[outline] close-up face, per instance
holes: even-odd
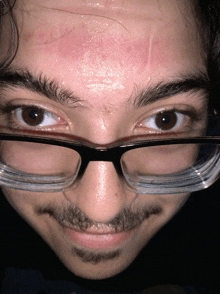
[[[204,134],[207,106],[206,95],[202,89],[166,92],[165,86],[206,75],[206,62],[194,16],[191,1],[181,0],[79,0],[75,1],[67,0],[18,0],[13,10],[19,33],[19,49],[7,72],[22,79],[24,84],[1,88],[1,124],[7,127],[32,131],[54,132],[76,136],[98,145],[108,144],[126,137],[139,137],[145,135],[147,139],[176,138],[198,136]],[[44,239],[68,269],[78,276],[90,279],[103,279],[116,275],[128,267],[148,242],[179,210],[188,199],[190,193],[170,194],[142,194],[130,189],[116,169],[112,162],[104,161],[90,161],[79,181],[60,192],[32,192],[3,187],[3,192],[11,205]],[[10,166],[29,173],[46,174],[57,170],[70,172],[74,163],[74,156],[65,156],[55,148],[46,150],[32,147],[34,153],[22,153],[21,144],[13,149],[9,143],[2,151]],[[176,173],[175,167],[193,159],[187,149],[182,149],[181,157],[171,155],[167,149],[167,159],[161,164],[162,159],[161,150],[156,147],[148,158],[147,168],[150,174]],[[140,162],[141,151],[135,159],[144,170]],[[161,96],[159,91],[167,93]]]

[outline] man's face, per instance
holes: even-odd
[[[42,94],[18,87],[5,90],[3,100],[7,103],[36,105],[55,115],[46,126],[26,128],[65,133],[82,137],[96,144],[106,144],[128,136],[148,135],[161,136],[162,131],[148,118],[165,109],[185,109],[184,113],[173,127],[172,132],[180,130],[188,131],[189,116],[185,115],[190,109],[201,115],[206,110],[206,103],[201,91],[188,92],[171,96],[165,99],[134,106],[134,101],[143,91],[160,83],[166,83],[178,80],[184,76],[205,72],[205,62],[201,51],[199,38],[189,2],[184,0],[128,0],[124,1],[120,0],[79,0],[75,1],[41,0],[34,1],[18,0],[14,10],[18,24],[20,36],[19,50],[10,68],[16,71],[28,71],[34,76],[41,76],[59,84],[61,89],[68,89],[76,99],[69,99],[68,103],[62,103],[48,98]],[[111,162],[90,162],[83,176],[77,186],[68,188],[64,192],[50,193],[29,192],[3,188],[4,193],[11,204],[22,217],[36,230],[55,252],[68,269],[79,276],[91,279],[104,279],[117,274],[129,266],[141,250],[162,226],[170,220],[188,198],[189,194],[169,195],[150,195],[138,194],[127,189]],[[135,228],[128,232],[122,227],[137,224]],[[18,115],[13,120],[25,127]],[[90,222],[86,233],[79,232]],[[118,234],[112,228],[112,223],[117,224]],[[75,229],[70,225],[71,219]],[[47,157],[44,162],[47,166]]]

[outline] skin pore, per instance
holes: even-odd
[[[64,133],[82,137],[96,144],[106,144],[128,136],[149,135],[155,138],[162,133],[147,121],[150,117],[165,109],[176,109],[193,110],[199,118],[190,130],[187,123],[191,119],[186,115],[178,130],[183,128],[186,135],[201,135],[201,130],[197,125],[204,124],[206,103],[204,92],[200,90],[179,94],[134,108],[134,101],[144,90],[161,83],[167,83],[202,73],[206,74],[205,58],[200,45],[200,40],[189,1],[183,0],[135,0],[95,1],[79,0],[75,1],[41,0],[18,0],[14,9],[20,36],[18,52],[10,67],[10,71],[21,73],[28,72],[34,77],[38,76],[58,83],[60,88],[71,94],[69,99],[60,102],[20,86],[1,89],[2,103],[10,103],[18,107],[22,104],[38,106],[55,115],[54,119],[47,125],[32,128],[19,119],[17,112],[13,112],[13,126],[23,128]],[[138,194],[128,189],[110,162],[90,162],[81,180],[76,186],[68,188],[64,192],[50,193],[31,192],[2,188],[7,199],[18,213],[36,230],[55,252],[68,269],[78,276],[90,279],[103,279],[115,275],[128,267],[147,243],[179,210],[188,198],[189,194],[169,195],[150,195]],[[93,233],[124,233],[125,240],[108,247],[102,246],[96,248],[79,244],[80,237],[73,239],[72,230],[81,231],[88,228]]]

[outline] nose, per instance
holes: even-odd
[[[134,194],[126,189],[126,185],[117,173],[114,166],[112,162],[105,162],[98,161],[94,162],[89,163],[85,172],[76,187],[71,187],[65,191],[65,197],[74,204],[93,222],[106,223],[114,219],[131,200],[131,198],[135,196]]]

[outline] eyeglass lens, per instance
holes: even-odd
[[[121,167],[126,179],[128,177],[132,178],[133,184],[138,181],[140,177],[154,176],[158,177],[166,175],[175,175],[189,169],[199,170],[200,166],[211,160],[215,155],[217,149],[217,154],[219,154],[217,145],[211,144],[173,144],[169,145],[164,145],[148,147],[144,147],[132,149],[124,153],[121,158]],[[45,144],[39,143],[22,142],[16,141],[6,141],[0,141],[1,146],[0,161],[4,164],[14,169],[25,173],[46,176],[63,176],[75,178],[80,168],[81,162],[82,160],[78,152],[69,148]]]

